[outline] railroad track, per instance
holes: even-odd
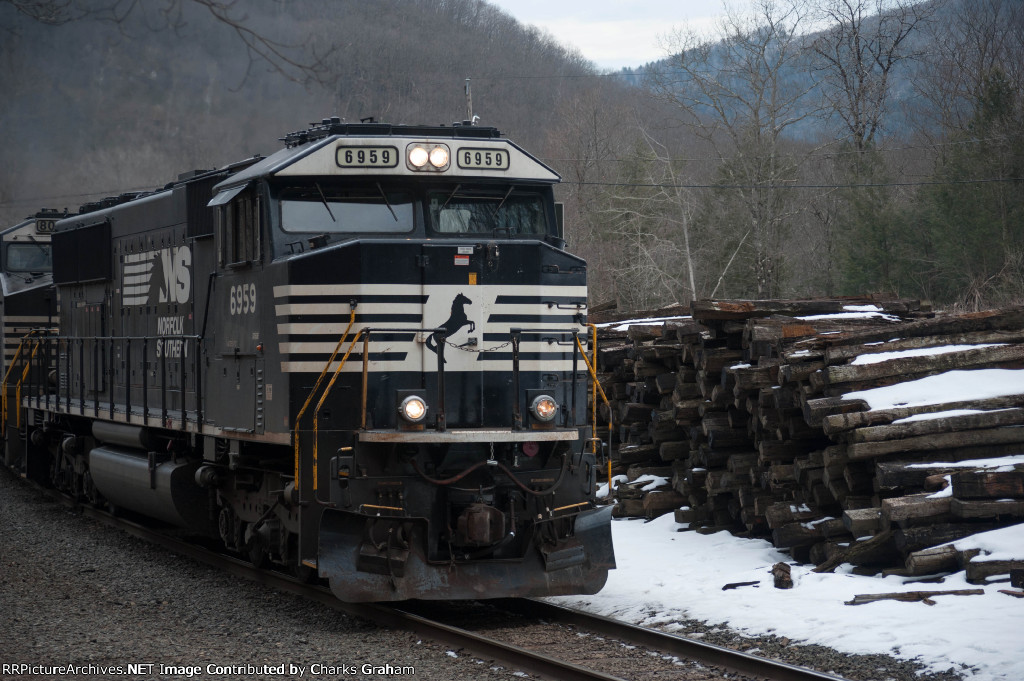
[[[85,516],[177,553],[243,578],[286,592],[385,627],[408,630],[420,636],[470,653],[482,659],[495,660],[512,669],[559,681],[626,681],[621,677],[489,637],[486,631],[472,631],[461,626],[440,621],[429,602],[388,605],[340,602],[326,587],[307,584],[288,575],[256,568],[248,562],[210,550],[137,522],[82,505],[53,490],[43,490],[56,500],[80,510]],[[646,648],[663,656],[667,655],[738,674],[745,678],[773,681],[844,681],[838,677],[676,635],[649,629],[532,599],[498,599],[486,602],[488,607],[533,621],[542,621],[589,632],[626,645]]]

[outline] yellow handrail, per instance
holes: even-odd
[[[8,403],[7,386],[10,375],[19,360],[23,346],[28,338],[28,335],[21,339],[14,355],[0,385],[0,392],[2,392],[0,411],[0,433],[5,434],[8,410]]]
[[[355,321],[355,308],[353,307],[350,313],[350,319],[347,326],[330,357],[325,365],[305,402],[296,417],[294,428],[294,483],[296,491],[300,490],[300,442],[299,429],[302,417],[311,403],[330,367],[345,341],[349,332]]]
[[[16,386],[16,403],[18,406],[16,413],[16,426],[20,431],[20,416],[22,411],[20,407],[21,401],[21,391],[22,385],[28,375],[32,365],[32,362],[40,345],[40,341],[36,340],[31,353],[26,364],[21,377]]]
[[[592,347],[592,354],[591,363],[596,369],[597,361],[597,348],[598,342],[596,325],[592,324],[586,324],[591,330],[592,337],[591,341]],[[597,392],[594,391],[592,397],[592,422],[596,431],[597,409]],[[597,454],[597,441],[595,438],[592,442],[592,447],[593,453]],[[609,438],[611,438],[611,434],[609,431]],[[595,383],[597,382],[595,377]]]
[[[7,387],[10,376],[18,362],[21,356],[22,350],[26,342],[30,341],[34,335],[42,331],[48,331],[48,329],[32,329],[24,336],[20,340],[18,347],[4,376],[0,384],[0,402],[2,402],[2,406],[0,406],[0,434],[5,434],[6,430],[6,424],[8,413],[8,400]],[[35,357],[35,352],[38,348],[39,343],[38,340],[29,361],[29,366],[31,363],[31,358]],[[20,390],[21,380],[18,384],[17,401],[20,406]],[[20,407],[18,413],[18,426],[20,429]]]
[[[595,361],[591,363],[577,335],[575,340],[592,379],[594,386],[596,390],[594,400],[595,406],[593,426],[596,432],[596,394],[600,394],[603,401],[608,408],[609,412],[609,442],[608,475],[609,493],[611,492],[612,478],[611,471],[612,472],[610,450],[613,424],[612,419],[612,408],[600,383],[597,377],[596,368],[596,343],[595,346]],[[593,332],[596,338],[596,326]],[[596,452],[596,441],[594,445]]]
[[[341,360],[318,403],[314,412],[313,429],[314,434],[313,449],[313,485],[314,497],[318,489],[318,422],[319,412],[352,351],[362,335],[365,329],[360,329],[353,338],[346,353]]]

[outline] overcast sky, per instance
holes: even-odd
[[[710,26],[723,11],[722,0],[487,0],[503,9],[524,24],[532,24],[548,32],[560,43],[577,48],[584,56],[603,70],[637,66],[668,56],[662,43],[675,27],[687,26],[699,31]]]

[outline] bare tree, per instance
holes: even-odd
[[[787,205],[785,184],[793,180],[797,161],[783,149],[784,135],[814,112],[807,95],[813,85],[803,78],[803,40],[799,34],[807,14],[798,0],[757,0],[752,15],[746,16],[730,11],[720,24],[720,41],[709,41],[692,32],[678,33],[670,43],[676,54],[663,74],[656,77],[657,92],[678,106],[685,124],[710,143],[724,161],[719,168],[719,184],[731,190],[743,209],[747,223],[739,226],[738,233],[749,232],[750,238],[743,240],[754,249],[751,267],[757,296],[777,296],[782,284],[783,248],[787,216],[792,207]]]
[[[617,243],[623,246],[611,265],[619,288],[633,291],[633,307],[652,308],[663,302],[683,302],[697,298],[694,258],[695,244],[691,246],[691,223],[696,203],[680,179],[680,163],[671,159],[665,146],[652,138],[640,123],[639,128],[643,136],[642,147],[634,153],[632,180],[624,187],[617,187],[607,197],[608,206],[602,210],[610,218]]]
[[[891,215],[897,211],[895,192],[885,186],[891,176],[888,165],[878,152],[878,144],[888,118],[893,80],[900,68],[920,55],[912,37],[935,13],[938,2],[922,3],[915,0],[823,0],[816,10],[816,20],[828,26],[810,44],[813,71],[823,101],[822,116],[840,130],[840,152],[833,157],[830,172],[836,182],[870,186],[831,192],[813,201],[830,267],[842,249],[848,283],[857,288],[866,287],[894,290],[896,252]]]
[[[546,143],[552,164],[562,176],[563,182],[558,186],[559,196],[564,205],[565,235],[569,249],[587,259],[590,271],[589,282],[593,301],[603,301],[618,297],[613,271],[622,254],[608,245],[614,230],[611,217],[604,210],[608,202],[608,185],[618,180],[619,160],[626,155],[631,135],[624,135],[621,121],[629,116],[628,106],[616,84],[601,84],[595,87],[560,98],[555,104],[553,125],[549,128]]]
[[[231,28],[244,46],[250,58],[250,66],[256,62],[262,62],[281,75],[299,82],[320,81],[325,72],[322,56],[310,55],[303,45],[288,45],[273,38],[251,25],[238,0],[111,0],[0,0],[0,7],[6,6],[37,22],[50,25],[60,25],[76,21],[91,20],[113,23],[122,26],[134,14],[144,14],[148,26],[155,30],[178,30],[184,25],[184,8],[191,5],[202,8],[218,22]]]
[[[974,117],[977,104],[984,95],[989,77],[998,70],[1016,92],[1024,92],[1024,4],[1017,0],[973,0],[951,6],[943,23],[934,27],[929,36],[933,50],[915,78],[915,90],[929,105],[922,110],[921,119],[930,123],[938,123],[941,133],[966,129]],[[929,134],[928,128],[922,124],[919,131]]]
[[[813,42],[811,48],[814,55],[814,73],[818,76],[827,114],[839,117],[854,148],[860,152],[871,146],[886,116],[893,72],[902,63],[917,56],[909,39],[912,33],[935,13],[936,3],[922,3],[917,0],[825,0],[818,8],[818,20],[829,25]]]

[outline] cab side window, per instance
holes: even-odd
[[[217,228],[219,248],[219,258],[221,266],[232,266],[261,260],[260,202],[258,195],[250,189],[241,193],[221,207],[218,213],[218,223]]]

